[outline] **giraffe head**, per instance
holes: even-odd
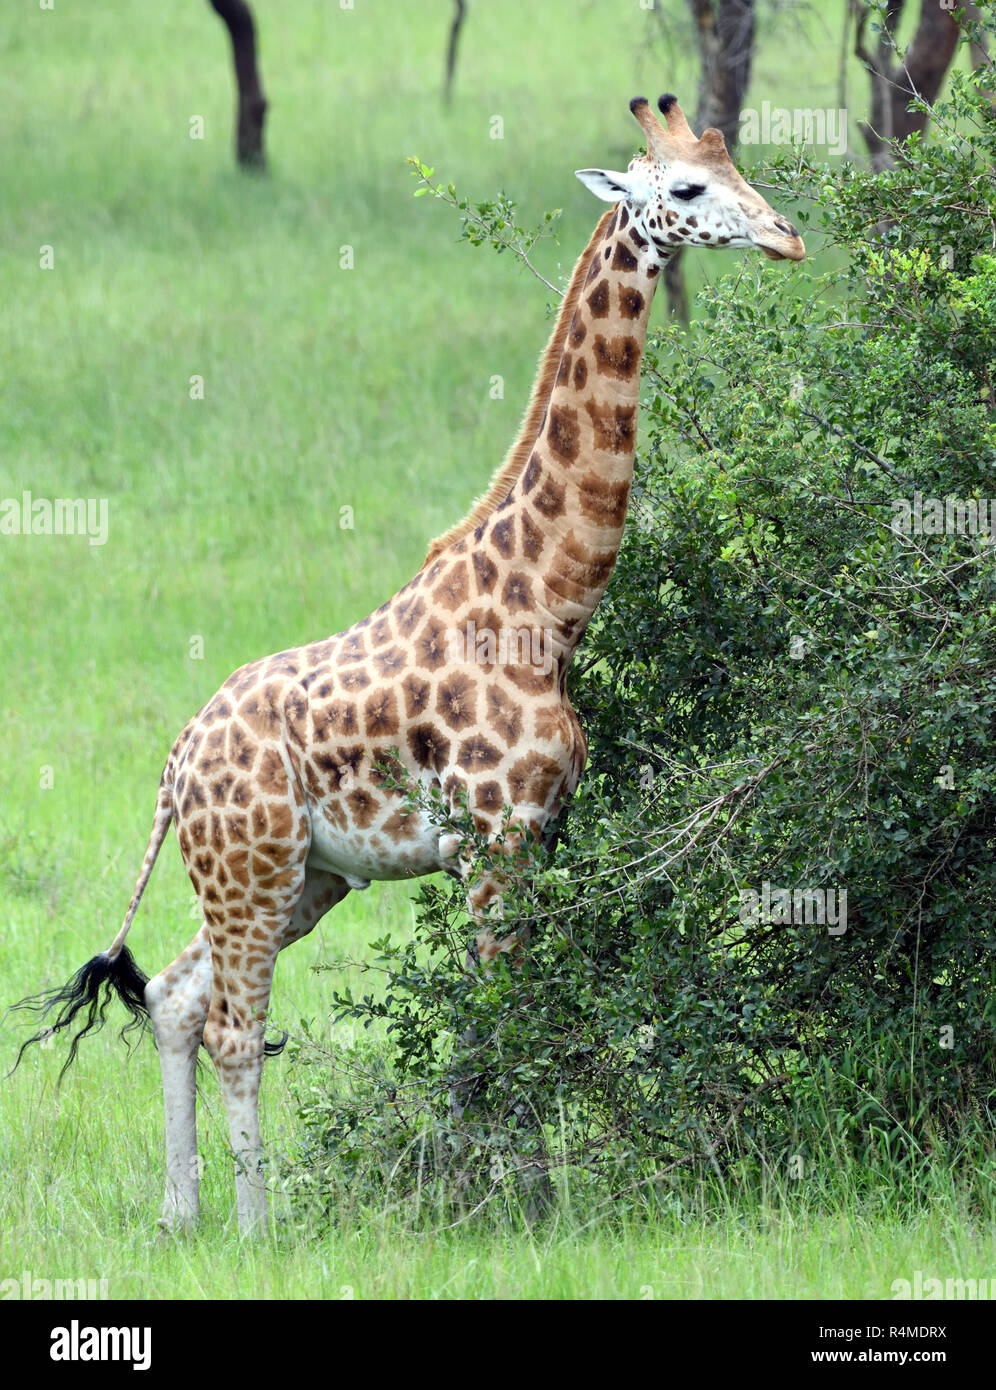
[[[635,98],[629,106],[647,137],[647,154],[632,159],[626,172],[595,169],[577,170],[577,177],[600,198],[610,202],[624,201],[637,228],[663,263],[679,245],[706,247],[758,247],[771,259],[803,260],[804,244],[794,226],[778,214],[741,176],[729,157],[721,131],[711,127],[696,139],[674,95],[663,95],[658,102],[667,124],[660,124],[645,98]]]

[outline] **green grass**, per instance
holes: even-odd
[[[470,7],[452,108],[441,107],[440,78],[449,6],[405,0],[342,11],[328,0],[257,5],[270,114],[268,177],[239,176],[231,156],[232,95],[225,35],[205,4],[169,5],[151,22],[145,0],[107,0],[101,5],[18,6],[0,33],[0,62],[17,76],[17,105],[5,107],[0,298],[3,308],[0,496],[108,498],[110,537],[100,548],[82,538],[0,537],[0,1001],[61,983],[116,932],[145,848],[161,766],[179,728],[241,662],[338,630],[379,605],[420,566],[428,540],[461,516],[512,438],[546,334],[546,291],[505,262],[456,244],[457,226],[438,203],[414,200],[404,157],[415,152],[473,198],[508,189],[530,223],[549,207],[564,207],[561,244],[537,252],[546,276],[566,274],[602,210],[571,176],[575,166],[624,164],[639,145],[628,98],[674,89],[692,109],[698,70],[683,26],[661,39],[655,17],[636,6],[513,1]],[[151,1240],[164,1169],[157,1059],[147,1040],[128,1061],[111,1030],[88,1042],[66,1085],[54,1087],[62,1050],[37,1048],[0,1088],[0,1273],[108,1277],[114,1297],[335,1296],[565,1296],[791,1297],[886,1294],[889,1279],[934,1262],[942,1273],[996,1268],[991,1235],[973,1231],[953,1191],[931,1211],[793,1209],[788,1199],[620,1226],[567,1209],[539,1236],[477,1225],[413,1235],[388,1214],[354,1214],[331,1241],[284,1229],[246,1249],[231,1227],[232,1184],[216,1086],[206,1076],[201,1105],[207,1220],[200,1236],[165,1246]],[[329,983],[309,968],[334,957],[361,956],[371,936],[408,930],[411,909],[403,885],[378,885],[351,898],[277,965],[273,1017],[285,1023],[326,1014]],[[835,107],[840,3],[819,17],[765,19],[750,100]],[[163,853],[130,939],[138,960],[153,974],[193,935],[192,894],[171,838]],[[271,1148],[291,1141],[293,1117],[283,1060],[267,1068],[262,1118]],[[15,1018],[0,1029],[0,1056],[11,1060],[23,1027]],[[692,286],[722,267],[702,255],[689,267]],[[188,138],[191,116],[204,117],[206,139]],[[205,400],[189,399],[191,376],[205,378]],[[41,246],[54,246],[55,269],[39,269]],[[338,267],[344,245],[353,247],[355,269]],[[492,376],[504,377],[504,399],[490,398]],[[504,119],[504,139],[488,136],[493,115]]]

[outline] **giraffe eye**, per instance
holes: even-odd
[[[689,201],[701,195],[705,190],[705,185],[693,185],[676,186],[671,191],[673,197],[682,201]]]

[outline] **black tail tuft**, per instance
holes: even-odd
[[[115,993],[132,1016],[120,1032],[122,1037],[136,1027],[144,1028],[149,1018],[143,995],[147,978],[137,966],[126,946],[113,958],[103,952],[87,962],[65,986],[20,1001],[12,1009],[27,1009],[46,1017],[54,1010],[59,1009],[54,1020],[22,1044],[12,1071],[16,1070],[27,1047],[60,1032],[74,1023],[81,1011],[87,1011],[83,1026],[72,1038],[68,1057],[59,1074],[59,1082],[75,1059],[81,1038],[103,1025],[109,1001]]]

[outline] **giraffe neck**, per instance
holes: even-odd
[[[489,538],[501,551],[501,534],[521,535],[514,566],[523,572],[523,592],[531,592],[534,623],[551,633],[550,640],[563,671],[608,583],[621,542],[634,464],[641,362],[651,304],[659,277],[659,249],[652,259],[646,238],[621,203],[601,231],[567,334],[543,423],[528,461],[504,502],[495,511]]]
[[[530,398],[518,436],[493,476],[486,492],[477,500],[464,518],[431,543],[426,560],[427,564],[486,520],[505,498],[527,462],[543,422],[550,394],[555,382],[567,334],[597,246],[601,243],[604,227],[615,214],[611,208],[605,212],[588,244],[577,261],[565,292],[550,339],[541,356]]]

